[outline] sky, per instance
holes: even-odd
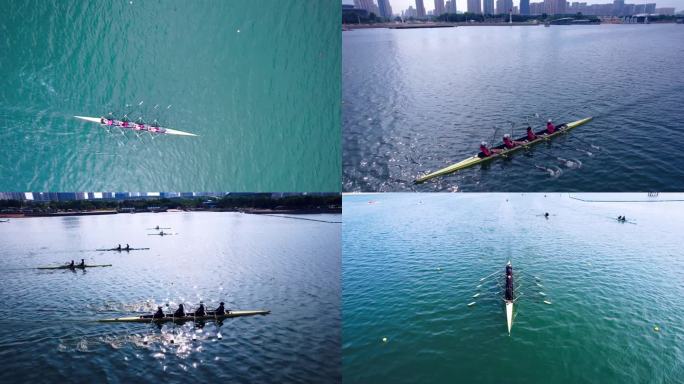
[[[675,7],[678,12],[684,8],[684,0],[626,0],[625,3],[631,4],[656,3],[658,7]],[[415,8],[415,0],[389,0],[393,10],[393,13],[398,13],[402,10],[406,10],[410,4]],[[571,3],[575,1],[581,2],[585,2],[589,4],[601,4],[612,3],[614,0],[570,0]],[[433,10],[434,8],[434,0],[423,0],[426,11]],[[457,0],[457,8],[460,12],[466,9],[467,0]],[[342,0],[342,3],[347,4],[353,4],[353,0]],[[514,7],[519,5],[519,0],[513,0]],[[530,2],[541,2],[544,0],[530,0]]]

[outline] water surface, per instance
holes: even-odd
[[[340,184],[340,26],[328,20],[339,20],[340,8],[338,3],[297,1],[285,6],[279,1],[206,1],[194,3],[177,0],[163,1],[101,1],[97,2],[20,0],[4,1],[0,18],[0,140],[3,144],[3,155],[0,161],[0,190],[84,191],[181,190],[282,191],[337,191]],[[137,137],[133,134],[107,133],[99,125],[74,119],[72,115],[97,116],[110,112],[160,121],[163,126],[196,133],[200,137]]]
[[[684,373],[684,287],[681,283],[684,261],[681,255],[681,234],[684,227],[684,195],[650,198],[644,194],[628,196],[580,196],[588,200],[647,200],[652,202],[587,202],[569,198],[567,194],[381,194],[344,197],[343,252],[343,378],[345,382],[407,383],[418,382],[451,383],[461,380],[482,383],[609,383],[677,382]],[[518,288],[512,332],[508,334],[502,294],[498,284],[503,284],[504,264],[511,259]],[[620,223],[611,218],[623,215],[636,224]],[[493,274],[478,291],[480,279]],[[679,202],[664,202],[675,197]]]
[[[4,368],[0,373],[0,382],[46,382],[73,381],[75,376],[84,382],[124,382],[161,380],[171,382],[228,380],[242,382],[330,382],[340,381],[340,224],[266,216],[206,212],[197,213],[123,214],[108,216],[16,219],[0,224],[0,269],[2,273],[0,311],[5,314],[0,320],[0,357]],[[270,315],[227,319],[220,326],[210,321],[199,331],[190,323],[180,326],[166,324],[161,328],[148,324],[102,324],[93,320],[149,313],[159,305],[186,303],[186,310],[195,307],[201,300],[213,309],[223,300],[230,309],[269,309]],[[89,264],[112,264],[112,267],[87,269],[83,271],[40,271],[33,268],[82,258]],[[152,249],[138,252],[98,252],[93,250],[112,247],[119,243]],[[158,224],[174,235],[162,237],[149,235]],[[340,215],[311,215],[304,217],[340,222]]]
[[[343,190],[348,191],[460,190],[471,191],[631,191],[645,190],[680,191],[684,189],[684,153],[676,139],[681,133],[681,110],[684,97],[684,75],[680,64],[684,58],[684,27],[672,25],[621,25],[526,27],[467,27],[405,30],[372,29],[343,32]],[[414,178],[477,154],[481,140],[498,143],[514,122],[514,136],[522,136],[527,123],[538,129],[550,117],[558,123],[577,120],[594,115],[595,120],[565,136],[509,161],[497,161],[486,167],[479,166],[420,186],[411,185]],[[563,159],[580,161],[581,168],[568,167]]]

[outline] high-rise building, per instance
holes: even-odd
[[[483,0],[483,14],[489,15],[493,15],[495,14],[494,1],[495,0]]]
[[[392,9],[389,0],[378,0],[378,4],[380,16],[387,19],[391,19],[392,17]]]
[[[446,3],[446,9],[447,13],[452,14],[458,13],[457,12],[456,0],[447,0]]]
[[[544,5],[545,3],[545,13],[549,14],[550,15],[560,14],[564,14],[566,10],[566,0],[545,0]]]
[[[476,14],[480,14],[482,13],[481,8],[481,0],[468,0],[467,5],[467,12],[469,13]]]
[[[424,5],[423,0],[416,0],[416,7],[417,17],[420,18],[424,18],[426,17],[426,13]]]
[[[434,11],[434,15],[437,16],[441,15],[441,14],[445,13],[445,7],[444,0],[434,0],[434,4],[435,6]]]
[[[358,9],[363,9],[369,12],[369,13],[374,12],[374,10],[375,4],[373,0],[354,0],[354,7]]]
[[[520,14],[523,15],[530,15],[530,1],[528,0],[520,0]]]
[[[512,11],[513,5],[512,0],[497,0],[496,13],[499,14],[507,14]]]

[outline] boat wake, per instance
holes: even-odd
[[[559,177],[562,173],[562,170],[558,167],[555,166],[551,167],[546,167],[538,165],[535,165],[535,167],[547,173],[552,177],[555,178]]]

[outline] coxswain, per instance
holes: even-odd
[[[165,316],[165,315],[162,309],[162,306],[158,306],[158,308],[156,312],[153,316],[153,318],[164,318]]]
[[[224,302],[220,302],[220,304],[219,306],[214,312],[215,315],[224,315],[225,313]]]
[[[524,142],[516,141],[511,139],[511,135],[509,134],[505,134],[503,138],[503,142],[505,146],[507,149],[511,149],[519,145],[525,144]]]
[[[533,131],[531,126],[528,126],[526,130],[527,138],[528,141],[532,141],[537,139],[538,138],[536,134]]]
[[[551,119],[550,118],[547,122],[546,129],[546,133],[549,134],[553,134],[556,130],[556,128],[553,123]]]
[[[185,313],[184,309],[183,304],[179,304],[179,305],[178,309],[174,312],[174,317],[185,317]]]

